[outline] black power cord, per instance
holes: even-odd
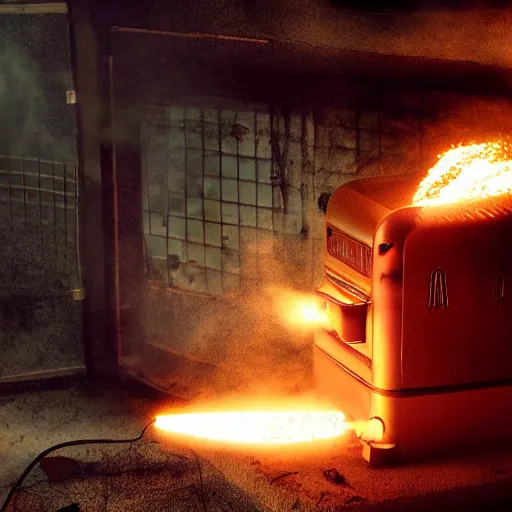
[[[13,485],[0,510],[0,512],[6,512],[7,508],[13,497],[22,484],[25,479],[38,462],[52,452],[62,448],[73,446],[93,444],[123,444],[134,443],[141,440],[149,426],[155,422],[155,418],[152,421],[145,426],[140,435],[132,439],[92,439],[88,440],[84,439],[59,443],[45,450],[35,457],[32,461],[26,468],[17,480]]]
[[[200,491],[201,495],[200,496],[203,509],[204,512],[208,512],[208,511],[204,489],[203,473],[199,457],[195,451],[191,449],[191,451],[194,456],[195,457],[198,469],[200,482]]]

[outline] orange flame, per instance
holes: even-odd
[[[454,147],[438,157],[438,162],[429,170],[428,174],[421,183],[413,199],[413,204],[419,206],[450,204],[460,202],[466,202],[504,195],[512,193],[512,161],[509,147],[506,141],[498,141]]]
[[[274,298],[277,313],[286,327],[300,331],[311,332],[320,327],[326,327],[329,322],[327,309],[325,300],[320,299],[317,295],[307,294],[281,290]]]
[[[344,434],[350,427],[345,421],[345,415],[338,411],[296,411],[256,411],[195,413],[168,415],[163,415],[156,418],[155,426],[167,432],[216,441],[244,444],[271,445],[288,445],[338,437]]]

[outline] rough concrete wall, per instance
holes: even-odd
[[[455,12],[430,9],[419,9],[415,12],[391,13],[381,9],[366,13],[344,8],[328,0],[288,0],[277,2],[273,0],[196,0],[192,2],[179,2],[170,10],[165,0],[154,0],[150,7],[145,3],[111,11],[110,20],[113,25],[134,26],[133,19],[138,19],[137,26],[145,26],[161,30],[215,33],[303,42],[308,45],[323,45],[330,48],[369,52],[382,55],[395,55],[474,62],[509,67],[511,63],[509,26],[512,14],[510,9],[492,10],[459,9]],[[104,15],[105,0],[101,0],[101,9],[97,9],[98,17]]]

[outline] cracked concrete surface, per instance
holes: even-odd
[[[84,446],[64,449],[54,453],[46,465],[35,467],[23,485],[28,489],[18,495],[12,510],[55,511],[72,503],[80,503],[80,510],[97,511],[255,511],[415,510],[499,510],[509,510],[512,503],[512,453],[505,452],[441,462],[432,462],[401,468],[370,469],[362,459],[360,445],[350,437],[304,449],[240,450],[209,446],[169,437],[151,427],[141,442],[131,445]],[[56,443],[83,438],[135,438],[157,411],[168,405],[176,406],[172,399],[140,388],[106,385],[80,386],[67,390],[36,392],[0,398],[0,424],[3,434],[0,443],[0,486],[2,503],[11,484],[38,453]]]

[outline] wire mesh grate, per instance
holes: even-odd
[[[262,231],[271,232],[273,228],[273,212],[275,207],[270,140],[270,114],[253,111],[234,111],[207,109],[165,108],[145,119],[143,133],[144,223],[149,279],[165,280],[167,285],[215,293],[223,293],[241,286],[244,247]]]
[[[9,156],[0,156],[0,214],[2,218],[2,232],[15,233],[23,228],[29,230],[33,243],[31,249],[45,253],[66,253],[73,273],[78,273],[78,197],[77,166],[72,164]]]
[[[322,247],[312,240],[324,238],[323,223],[314,218],[317,198],[321,193],[330,193],[343,183],[361,176],[366,177],[399,170],[403,156],[402,136],[395,134],[393,125],[382,111],[353,109],[301,112],[148,107],[143,124],[144,228],[146,247],[146,267],[150,280],[165,282],[167,286],[218,293],[260,284],[263,276],[268,280],[274,268],[286,267],[304,281],[319,273]],[[306,251],[312,252],[309,271],[304,267]],[[418,139],[415,131],[410,138]],[[305,248],[305,240],[312,242]]]

